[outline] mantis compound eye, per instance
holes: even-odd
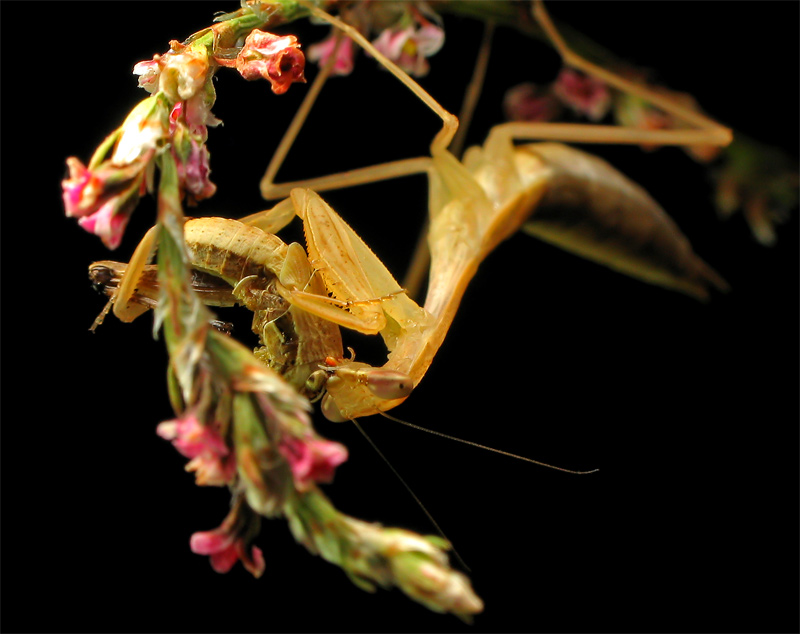
[[[308,396],[314,400],[320,396],[318,396],[328,381],[328,373],[323,370],[317,370],[310,375],[306,381],[304,386]]]
[[[408,375],[396,371],[375,369],[365,373],[364,381],[371,392],[376,396],[383,399],[395,399],[407,397],[411,392],[413,388],[413,383],[411,379]]]

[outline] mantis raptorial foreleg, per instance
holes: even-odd
[[[275,278],[274,291],[293,305],[335,324],[369,334],[375,334],[387,330],[383,335],[391,340],[393,327],[388,330],[385,312],[395,321],[404,322],[411,318],[422,319],[415,304],[403,296],[404,292],[388,271],[350,227],[316,194],[296,189],[291,200],[292,218],[297,213],[304,221],[311,261],[302,246],[296,243],[285,245],[276,238],[280,250],[262,264]],[[129,301],[135,294],[145,266],[155,250],[155,231],[151,228],[138,246],[124,272],[113,298],[114,312],[122,321],[131,321],[148,309],[140,303]],[[234,223],[242,228],[231,238],[227,224],[234,222],[221,219],[206,219],[202,224],[191,224],[201,232],[197,239],[198,244],[211,254],[206,257],[215,258],[215,253],[230,250],[231,240],[246,244],[254,243],[263,230],[251,235],[244,230],[249,225]],[[247,291],[254,284],[261,284],[258,274],[236,280],[235,295],[254,310],[258,310],[256,294]],[[326,295],[306,290],[313,275],[318,275],[324,280]],[[262,215],[254,214],[251,218],[254,227],[258,225]],[[287,205],[279,206],[279,216],[283,216]],[[274,224],[275,218],[269,218],[264,224]]]
[[[293,292],[291,301],[306,310],[343,326],[369,334],[381,333],[391,351],[399,331],[413,325],[423,325],[428,317],[405,293],[388,270],[350,226],[314,191],[296,188],[290,194],[294,213],[303,220],[307,243],[308,257],[317,274],[322,278],[331,297],[308,294],[299,290]],[[264,218],[272,217],[274,209],[258,214],[253,214],[242,221],[259,227]],[[286,210],[282,208],[274,215],[283,216]]]
[[[124,272],[118,288],[115,294],[95,321],[91,329],[93,330],[100,324],[107,313],[109,308],[113,306],[113,312],[122,322],[131,322],[137,317],[148,310],[147,306],[129,300],[134,295],[145,268],[154,254],[156,245],[157,226],[150,228],[137,246]]]

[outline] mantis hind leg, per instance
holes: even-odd
[[[337,54],[343,38],[343,32],[337,32],[335,47],[325,64],[323,65],[285,133],[269,164],[260,184],[262,195],[267,200],[279,198],[284,195],[280,193],[282,185],[274,183],[274,179],[296,138],[325,83],[331,74],[335,63]]]
[[[295,134],[304,120],[318,92],[315,88],[321,76],[327,77],[327,73],[321,72],[317,79],[301,109],[292,125],[292,135],[288,132],[284,139],[286,146],[282,143],[262,180],[262,196],[267,199],[274,199],[284,196],[296,187],[312,188],[321,191],[347,187],[412,174],[428,172],[431,168],[430,157],[421,157],[391,162],[327,176],[277,185],[272,182],[277,168],[291,142],[286,140]],[[411,77],[376,49],[359,31],[308,2],[301,0],[313,15],[329,23],[364,49],[408,88],[442,120],[442,128],[431,143],[431,152],[434,156],[446,150],[458,128],[458,119],[445,109]],[[332,66],[332,57],[325,66]]]
[[[510,127],[511,134],[517,138],[567,141],[589,143],[628,143],[637,144],[650,143],[666,145],[708,145],[727,146],[732,140],[732,131],[698,111],[685,106],[666,96],[652,90],[646,86],[624,78],[585,59],[573,51],[566,43],[551,20],[542,0],[533,0],[532,13],[562,58],[566,65],[581,71],[620,91],[640,98],[693,127],[692,129],[643,130],[614,126],[598,126],[575,124],[541,124],[530,126],[526,129]]]

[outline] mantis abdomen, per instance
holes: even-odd
[[[285,261],[287,246],[280,238],[234,220],[213,217],[187,220],[184,227],[184,234],[193,268],[213,274],[234,286],[241,280],[252,275],[271,278],[278,276]]]
[[[551,173],[545,194],[522,228],[529,234],[633,277],[682,292],[701,300],[707,300],[710,286],[722,291],[729,290],[726,281],[694,252],[688,240],[675,223],[646,191],[600,158],[559,143],[539,143],[517,147],[516,152],[536,156]]]

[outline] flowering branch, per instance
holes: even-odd
[[[296,539],[313,552],[343,568],[353,583],[371,593],[377,585],[385,588],[396,586],[412,599],[437,612],[450,612],[469,623],[471,615],[482,612],[483,603],[472,589],[466,576],[450,569],[444,549],[450,547],[445,540],[434,536],[421,536],[407,530],[383,527],[378,524],[367,523],[339,513],[318,489],[313,488],[303,494],[291,497],[287,505],[290,527]]]
[[[258,30],[305,16],[306,10],[291,0],[280,2],[246,2],[239,11],[218,18],[217,23],[192,35],[183,43],[172,41],[168,52],[136,64],[133,72],[139,77],[139,85],[152,95],[136,106],[118,129],[108,136],[95,153],[87,168],[75,156],[67,159],[69,175],[62,183],[64,205],[68,216],[76,217],[83,228],[99,236],[110,250],[119,246],[130,216],[144,192],[153,191],[153,178],[157,156],[169,149],[176,161],[181,194],[191,206],[214,194],[216,187],[210,180],[209,154],[206,144],[209,129],[222,123],[211,113],[216,97],[212,79],[219,66],[234,66],[246,79],[267,78],[276,93],[285,92],[292,82],[303,82],[304,57],[294,37],[280,38]],[[247,37],[244,46],[234,46],[238,40]],[[264,39],[271,39],[272,46],[263,46]]]
[[[266,78],[276,95],[285,92],[292,83],[303,82],[304,57],[294,36],[275,36],[257,28],[300,14],[293,2],[279,4],[245,3],[240,11],[222,17],[222,22],[197,33],[183,43],[171,42],[170,51],[134,66],[141,87],[151,93],[99,147],[87,168],[74,157],[69,159],[70,177],[62,183],[65,208],[86,229],[99,235],[110,249],[119,245],[128,219],[142,194],[154,190],[158,170],[157,265],[158,297],[153,330],[162,330],[170,358],[168,378],[169,394],[176,418],[159,424],[156,432],[189,460],[186,470],[194,473],[198,486],[226,486],[232,491],[231,511],[218,528],[193,534],[189,543],[193,552],[209,556],[214,571],[227,573],[239,560],[256,578],[265,572],[264,554],[254,544],[262,517],[286,517],[296,540],[341,568],[362,588],[397,586],[410,597],[439,612],[451,612],[465,619],[483,608],[465,576],[448,567],[445,540],[363,522],[339,513],[316,486],[333,480],[335,469],[347,459],[347,448],[318,436],[311,424],[309,401],[241,344],[210,327],[213,316],[192,289],[190,264],[184,241],[182,200],[191,206],[214,194],[216,187],[209,179],[208,127],[221,123],[210,113],[216,97],[211,79],[219,66],[235,68],[247,79]]]
[[[190,546],[195,553],[210,555],[213,569],[226,573],[238,559],[257,577],[264,572],[263,554],[250,543],[258,532],[259,516],[286,516],[295,538],[309,549],[342,568],[357,585],[368,590],[395,585],[412,598],[439,612],[451,612],[464,619],[482,610],[482,603],[472,590],[466,577],[448,567],[445,541],[361,521],[339,513],[314,484],[331,481],[334,469],[348,457],[344,446],[317,437],[308,418],[309,403],[239,343],[207,327],[210,314],[191,290],[188,265],[184,254],[178,171],[171,153],[163,153],[159,205],[160,245],[158,266],[160,287],[157,323],[162,324],[171,358],[171,371],[178,386],[176,401],[179,419],[159,425],[159,434],[172,440],[178,450],[192,460],[189,469],[198,471],[198,484],[228,484],[234,493],[233,510],[218,529],[193,534]]]

